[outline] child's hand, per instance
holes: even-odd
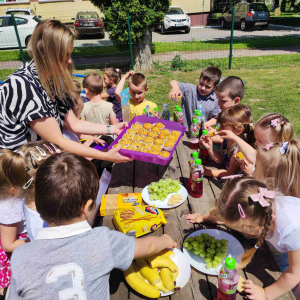
[[[128,72],[124,75],[125,80],[126,79],[127,80],[130,76],[135,74],[136,73],[132,70]]]
[[[204,145],[204,147],[208,150],[212,149],[213,147],[213,143],[211,139],[207,134],[206,136],[202,137],[201,140],[202,145]]]
[[[101,139],[95,137],[93,140],[93,141],[99,145],[99,143],[102,147],[103,146],[105,145],[105,141]]]
[[[240,167],[241,167],[241,169],[246,175],[251,176],[252,176],[252,172],[253,164],[251,163],[246,159],[244,159]]]
[[[189,214],[184,216],[184,217],[186,220],[190,220],[190,223],[202,223],[204,220],[203,216],[197,213],[193,213],[195,214]]]
[[[213,128],[207,123],[209,122],[205,122],[204,125],[204,129],[208,131],[212,130]]]
[[[166,234],[162,235],[161,238],[163,238],[165,241],[167,245],[166,249],[167,248],[174,248],[178,245],[177,244],[172,238],[172,237]]]
[[[232,131],[228,130],[223,130],[219,132],[219,136],[223,139],[231,140],[235,140],[236,136]]]
[[[90,145],[95,141],[93,139],[89,139],[85,141],[82,145],[87,146],[85,147],[90,147]]]
[[[244,291],[251,295],[247,295],[248,300],[249,299],[256,300],[267,300],[267,298],[266,296],[263,288],[253,284],[253,283],[251,280],[247,279],[244,283]]]
[[[178,88],[172,88],[172,89],[169,94],[168,98],[171,100],[173,100],[173,98],[177,96],[182,97],[182,93],[180,89]]]

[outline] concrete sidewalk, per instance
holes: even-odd
[[[171,61],[176,55],[180,55],[183,60],[205,59],[218,58],[225,58],[229,56],[229,50],[217,50],[215,51],[190,51],[184,52],[176,51],[164,53],[154,54],[152,55],[153,61],[162,61],[160,62]],[[233,57],[249,57],[264,56],[292,54],[300,54],[300,46],[290,46],[292,47],[272,48],[251,49],[241,50],[233,50]],[[109,56],[97,57],[77,58],[73,58],[75,66],[90,66],[95,65],[100,66],[104,66],[109,63],[115,65],[126,64],[130,64],[130,56],[124,56]],[[0,62],[0,69],[13,69],[18,68],[22,66],[22,61],[7,61],[5,62]]]

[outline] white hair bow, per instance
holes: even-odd
[[[284,142],[282,145],[281,149],[280,147],[280,152],[282,155],[285,154],[288,149],[288,148],[289,143],[288,142]]]

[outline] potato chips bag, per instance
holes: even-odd
[[[139,237],[154,231],[156,230],[164,224],[168,223],[167,222],[162,211],[152,206],[137,206],[130,209],[123,209],[115,211],[113,217],[113,221],[118,231],[119,231],[129,236],[135,237]]]

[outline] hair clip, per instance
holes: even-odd
[[[273,127],[277,127],[278,125],[278,119],[277,118],[272,120],[271,121],[271,126]]]
[[[243,174],[235,174],[237,175],[233,175],[222,177],[220,178],[222,179],[231,179],[235,178],[242,177],[245,175]]]
[[[23,159],[25,155],[24,154],[22,151],[18,151],[15,153],[18,153]]]
[[[259,246],[255,245],[255,247],[254,245],[255,249],[259,249]]]
[[[284,125],[284,121],[283,122],[282,120],[281,125]]]
[[[255,202],[259,202],[262,207],[266,207],[271,205],[264,199],[264,197],[269,198],[275,198],[275,191],[271,191],[266,188],[263,188],[259,187],[258,189],[259,193],[250,195],[250,198]]]
[[[37,161],[36,163],[35,156],[31,154],[31,150],[30,152],[30,160],[33,168],[36,169],[38,168]]]
[[[267,151],[271,149],[274,145],[273,141],[272,143],[268,144],[267,144],[262,148],[265,149]]]
[[[52,148],[45,144],[42,145],[52,154],[55,152],[53,151]]]
[[[25,169],[27,172],[31,170],[29,169],[31,168],[27,167]]]
[[[31,184],[33,180],[33,177],[31,177],[25,184],[23,187],[23,189],[28,189]]]
[[[41,148],[37,146],[36,145],[36,149],[39,151],[42,156],[46,156],[46,152]]]
[[[58,148],[52,143],[50,143],[54,149],[55,149],[56,153],[61,153],[61,150]]]
[[[252,122],[251,124],[250,122],[249,127],[253,128],[254,127]]]
[[[246,216],[241,205],[242,204],[238,204],[238,207],[239,213],[241,217],[241,218],[245,219],[246,217]]]
[[[280,149],[280,154],[283,154],[281,155],[285,154],[288,149],[289,143],[288,142],[284,142],[282,145],[282,147]]]
[[[41,161],[42,159],[38,154],[32,151],[30,151],[30,153],[36,160]]]
[[[116,68],[115,70],[118,74],[120,71],[120,69]]]

